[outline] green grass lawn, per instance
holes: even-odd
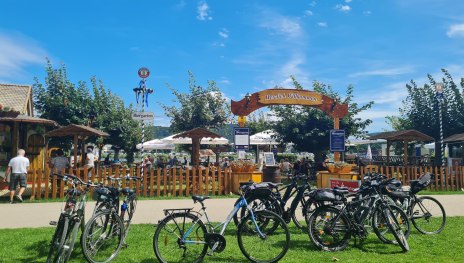
[[[355,246],[353,241],[345,251],[332,253],[317,250],[311,243],[308,236],[295,228],[293,224],[290,224],[291,236],[290,248],[286,255],[281,262],[415,262],[464,262],[464,217],[452,217],[447,219],[447,224],[443,232],[438,235],[422,235],[413,228],[409,240],[411,250],[407,253],[402,253],[400,246],[382,244],[374,234],[370,234],[363,246]],[[48,251],[48,246],[55,228],[47,227],[45,228],[9,229],[0,229],[0,262],[45,262]],[[130,247],[122,250],[114,262],[157,262],[152,248],[152,240],[155,229],[153,225],[133,225],[127,241]],[[227,246],[223,253],[218,253],[211,257],[207,256],[204,262],[246,262],[246,258],[241,253],[238,247],[233,225],[227,230]],[[69,262],[86,262],[81,253],[80,245],[78,243]]]

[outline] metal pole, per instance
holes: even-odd
[[[144,150],[145,128],[145,124],[143,119],[142,122],[142,138],[141,147],[142,157],[141,174],[142,178],[144,175],[144,159],[143,154]],[[142,114],[144,111],[144,101],[146,94],[147,96],[146,92],[145,79],[142,79]]]
[[[445,152],[445,148],[443,142],[443,118],[442,113],[443,93],[443,83],[437,83],[435,86],[438,103],[439,111],[439,117],[440,137],[440,143],[441,153],[442,165],[441,163],[442,171],[442,176],[446,175],[445,174],[446,164]],[[445,188],[446,186],[446,180],[444,180]]]

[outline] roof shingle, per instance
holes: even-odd
[[[31,98],[32,91],[32,87],[28,85],[4,84],[0,84],[0,103],[5,107],[9,107],[9,108],[20,112],[20,114],[27,114],[28,107],[28,103]]]

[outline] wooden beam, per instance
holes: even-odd
[[[404,166],[407,167],[408,165],[408,140],[404,140]]]
[[[334,117],[333,119],[334,125],[334,129],[339,129],[340,127],[340,119],[338,117]],[[340,161],[340,152],[335,152],[334,155],[334,161],[336,162]]]
[[[77,161],[78,163],[77,157],[77,153],[78,139],[78,135],[74,135],[73,141],[74,151],[74,168],[77,168]]]

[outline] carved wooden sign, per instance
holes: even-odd
[[[333,99],[325,95],[313,91],[292,89],[268,89],[253,94],[239,101],[231,101],[231,110],[234,115],[243,116],[247,116],[252,112],[262,107],[265,107],[271,105],[299,105],[308,106],[320,109],[333,118],[342,118],[348,114],[348,105],[339,103]]]
[[[258,101],[263,104],[270,105],[288,104],[295,105],[318,105],[322,104],[322,95],[318,93],[312,91],[302,90],[278,89],[270,89],[268,90],[264,90],[258,93]]]

